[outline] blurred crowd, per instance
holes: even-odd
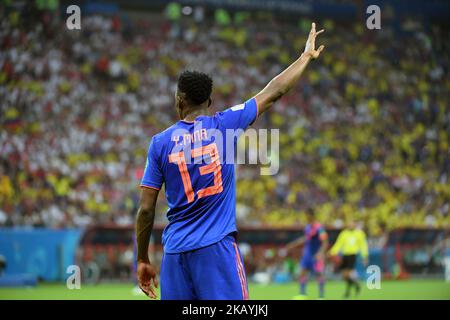
[[[133,223],[139,196],[139,181],[143,171],[148,144],[152,136],[177,120],[173,100],[177,74],[185,68],[198,69],[212,75],[214,82],[213,111],[219,111],[251,97],[302,52],[310,24],[308,19],[293,20],[264,13],[242,14],[214,20],[198,12],[190,16],[164,15],[158,12],[123,16],[83,15],[81,30],[68,30],[56,13],[29,14],[12,10],[1,10],[0,44],[0,226],[20,225],[58,227],[83,226],[95,223],[114,223],[124,225]],[[280,128],[280,171],[274,176],[260,176],[260,166],[240,165],[237,170],[237,218],[241,224],[297,225],[305,224],[305,208],[313,206],[320,221],[338,228],[349,218],[364,222],[371,235],[379,234],[381,225],[391,228],[403,226],[450,226],[450,180],[449,28],[433,24],[426,27],[418,21],[404,21],[395,29],[387,25],[378,31],[368,31],[363,23],[346,23],[322,20],[316,22],[327,31],[317,41],[327,45],[322,57],[311,63],[298,85],[255,123],[254,128]],[[157,220],[164,223],[166,206],[164,200],[159,202]]]

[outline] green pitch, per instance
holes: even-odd
[[[11,299],[83,299],[87,300],[96,299],[108,300],[135,299],[149,300],[146,296],[133,293],[133,284],[105,284],[95,285],[82,285],[80,290],[70,290],[65,287],[65,284],[40,284],[33,288],[0,288],[0,300]],[[441,299],[450,300],[450,283],[446,283],[441,280],[407,280],[403,281],[382,281],[380,290],[369,290],[364,285],[359,299]],[[273,299],[290,300],[294,296],[298,294],[298,285],[295,282],[286,284],[273,284],[267,285],[249,284],[250,297],[252,300],[263,299]],[[344,286],[343,282],[337,281],[329,281],[326,285],[326,299],[341,299],[344,291]],[[309,299],[316,299],[318,295],[317,286],[315,282],[311,281],[308,286]]]

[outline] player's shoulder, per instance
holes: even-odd
[[[318,229],[323,227],[321,223],[319,222],[314,222],[313,225],[314,228]]]
[[[230,107],[226,107],[226,108],[220,111],[216,112],[215,116],[219,116],[225,113],[229,112],[233,112],[243,110],[245,107],[245,103],[239,103],[241,104],[237,104]]]
[[[322,223],[318,222],[317,225],[317,229],[319,232],[320,233],[325,233],[327,232],[325,227]]]
[[[175,123],[169,127],[153,135],[152,139],[154,143],[160,143],[161,141],[163,142],[166,140],[170,140],[174,131],[180,128],[177,121],[177,123]]]
[[[226,107],[222,110],[215,113],[214,117],[220,117],[224,115],[225,114],[238,114],[234,112],[245,110],[246,106],[253,104],[256,106],[256,101],[254,97],[243,102],[231,105],[231,106]]]
[[[319,222],[314,222],[312,223],[307,225],[308,229],[312,230],[313,231],[319,231],[323,229],[323,227],[321,223]]]
[[[171,138],[171,131],[172,126],[164,130],[157,133],[150,137],[149,141],[150,147],[150,152],[158,154],[163,150],[165,145],[167,145]]]

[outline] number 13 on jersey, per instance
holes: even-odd
[[[191,157],[193,158],[209,156],[211,160],[209,164],[194,167],[195,170],[199,170],[201,175],[214,173],[214,185],[198,190],[197,195],[199,199],[205,197],[221,193],[223,191],[222,180],[222,168],[218,151],[217,145],[214,143],[194,149],[191,150]],[[188,203],[190,203],[194,201],[195,194],[187,167],[185,153],[183,151],[169,155],[169,162],[177,164],[180,172],[184,188]]]

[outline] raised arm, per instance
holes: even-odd
[[[136,225],[137,257],[138,267],[137,274],[139,286],[143,292],[151,298],[156,298],[156,294],[153,287],[157,288],[158,286],[156,267],[151,264],[148,255],[148,247],[153,226],[155,214],[156,203],[159,192],[159,190],[143,187],[141,191],[140,205],[137,214]]]
[[[303,54],[287,68],[269,82],[265,88],[255,96],[256,101],[258,106],[259,114],[261,114],[268,110],[272,105],[293,87],[301,75],[311,59],[316,59],[320,54],[324,48],[322,44],[316,51],[315,46],[315,40],[317,36],[324,31],[323,29],[317,32],[316,29],[315,23],[312,23],[311,31],[310,31]]]

